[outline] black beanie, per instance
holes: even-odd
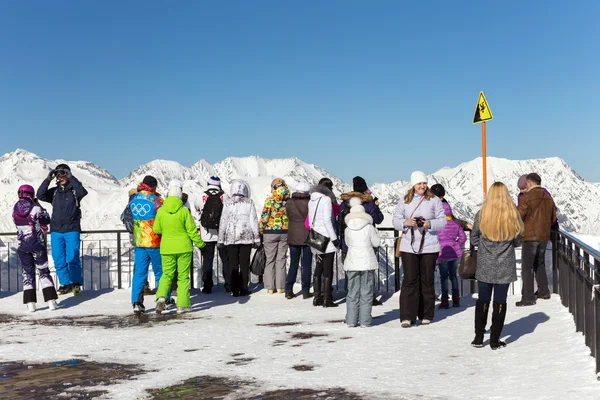
[[[433,194],[440,198],[444,196],[445,196],[445,191],[444,187],[440,184],[434,184],[430,189]]]
[[[70,172],[70,167],[66,164],[60,164],[56,166],[55,170],[69,170]]]
[[[148,175],[144,177],[142,183],[143,183],[149,186],[149,187],[156,188],[158,183],[156,179],[152,176]]]
[[[368,187],[366,182],[362,177],[358,176],[357,176],[353,178],[353,191],[363,193],[367,191]]]

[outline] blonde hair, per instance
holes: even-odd
[[[404,200],[405,204],[410,204],[412,201],[415,195],[415,189],[413,185],[408,191],[404,197]],[[425,200],[429,200],[435,197],[435,195],[430,191],[429,186],[424,194]]]
[[[502,182],[496,182],[491,186],[483,205],[480,214],[480,230],[483,236],[492,241],[507,241],[512,240],[524,231],[524,224],[516,207],[511,198],[507,188]]]

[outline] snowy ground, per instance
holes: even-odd
[[[308,299],[287,300],[281,295],[267,295],[263,289],[249,297],[236,299],[220,291],[211,295],[195,293],[192,298],[194,310],[183,319],[160,321],[150,314],[150,323],[140,323],[132,316],[128,290],[84,292],[79,296],[61,299],[62,309],[50,313],[42,302],[35,314],[25,314],[21,294],[0,293],[0,312],[20,315],[21,321],[0,323],[0,360],[47,362],[82,357],[90,361],[142,364],[148,371],[145,375],[108,387],[109,398],[120,399],[144,398],[147,389],[165,387],[195,376],[208,375],[255,381],[261,389],[341,387],[371,399],[581,399],[600,399],[600,384],[594,375],[594,362],[581,334],[575,332],[574,320],[556,296],[533,307],[514,308],[518,296],[511,296],[503,336],[509,345],[504,350],[476,349],[469,345],[473,335],[473,298],[464,298],[464,307],[437,312],[433,325],[402,329],[398,320],[398,293],[387,299],[383,306],[374,308],[374,326],[368,329],[347,327],[343,322],[345,306],[327,309],[313,307]],[[54,326],[27,323],[34,319],[85,316],[106,315],[136,323],[130,327]],[[297,371],[291,367],[298,364],[313,366],[314,371]],[[294,333],[310,333],[324,335],[297,339],[293,338]],[[290,322],[289,326],[259,326],[275,322]],[[230,363],[237,358],[253,359],[240,363]],[[151,297],[146,297],[146,306],[152,306]]]

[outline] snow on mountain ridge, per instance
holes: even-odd
[[[207,179],[214,174],[220,176],[226,192],[234,179],[244,179],[249,183],[252,197],[259,212],[265,199],[269,195],[271,180],[277,177],[284,178],[292,190],[300,180],[315,184],[325,175],[333,181],[335,195],[352,190],[352,185],[344,182],[316,165],[306,163],[296,157],[280,159],[264,159],[258,156],[240,157],[229,157],[212,165],[203,159],[187,167],[175,161],[155,160],[140,166],[120,181],[105,170],[89,162],[79,161],[47,160],[25,150],[18,149],[0,157],[0,210],[0,231],[13,231],[11,213],[15,198],[14,194],[20,184],[29,183],[37,188],[46,176],[48,171],[59,163],[66,162],[90,193],[83,202],[83,228],[87,230],[122,228],[119,217],[127,199],[127,189],[134,188],[148,174],[155,176],[159,183],[159,191],[164,192],[170,180],[177,179],[184,181],[184,191],[188,193],[192,204],[199,199],[205,189]],[[559,208],[561,227],[584,234],[597,232],[600,228],[600,210],[595,201],[600,195],[600,184],[585,181],[563,160],[556,157],[532,160],[510,160],[502,158],[488,157],[488,184],[498,181],[505,182],[516,199],[516,181],[521,174],[536,171],[542,176],[543,184],[553,195]],[[480,157],[453,167],[444,167],[428,176],[430,185],[440,183],[445,186],[448,200],[457,216],[471,221],[483,201],[482,190],[482,166]],[[409,181],[401,180],[390,183],[377,183],[370,185],[374,195],[378,197],[385,216],[384,226],[391,226],[391,214],[408,189]]]

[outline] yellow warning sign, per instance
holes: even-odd
[[[474,124],[493,119],[493,116],[484,93],[485,92],[480,92],[479,98],[476,107],[473,120]]]

